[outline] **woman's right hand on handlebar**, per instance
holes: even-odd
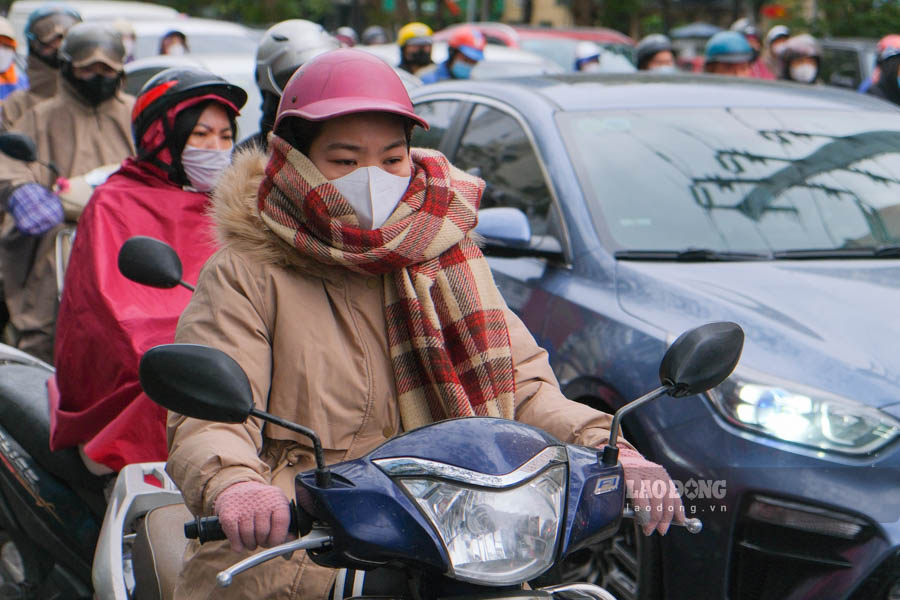
[[[244,481],[230,486],[220,493],[215,501],[215,512],[234,551],[255,550],[257,546],[270,547],[283,543],[287,540],[291,521],[289,503],[283,492],[277,487],[253,481]]]

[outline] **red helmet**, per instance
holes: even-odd
[[[877,51],[876,64],[879,64],[892,57],[900,53],[900,35],[896,34],[889,34],[880,39],[877,45]]]
[[[471,60],[480,61],[484,59],[484,51],[486,44],[485,36],[478,30],[469,26],[461,26],[453,32],[448,41],[448,46],[460,52]]]
[[[324,53],[303,64],[294,74],[285,86],[276,116],[275,129],[284,118],[297,117],[311,121],[319,121],[350,114],[365,112],[386,112],[404,116],[427,129],[429,124],[414,112],[408,93],[397,73],[384,61],[365,51],[345,47]]]

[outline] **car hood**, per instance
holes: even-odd
[[[668,333],[671,341],[681,332],[705,322],[728,320],[741,324],[746,334],[746,343],[739,367],[824,389],[873,406],[882,407],[900,403],[900,354],[897,350],[900,339],[900,260],[877,260],[767,261],[710,263],[639,262],[619,260],[617,266],[617,295],[623,311]]]

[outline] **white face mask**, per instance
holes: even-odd
[[[603,66],[598,62],[590,62],[585,64],[582,68],[582,72],[599,72],[603,70]]]
[[[330,181],[344,197],[354,210],[361,228],[370,230],[380,228],[394,211],[408,188],[411,177],[393,175],[378,167],[370,166],[359,168],[344,176]]]
[[[129,38],[123,38],[123,45],[125,49],[125,54],[127,58],[133,55],[134,47],[134,41]]]
[[[171,55],[183,55],[186,53],[186,49],[181,43],[177,43],[169,46],[166,50],[166,54]]]
[[[12,63],[15,57],[16,52],[14,49],[4,46],[0,47],[0,73],[4,73],[8,70]]]
[[[672,74],[674,73],[678,73],[678,68],[672,65],[664,65],[649,69],[649,71],[658,74],[663,74],[668,73]]]
[[[811,83],[815,80],[817,73],[817,69],[815,65],[807,64],[800,64],[790,66],[790,75],[792,80],[801,83]]]
[[[185,146],[181,156],[181,161],[184,171],[194,190],[202,192],[208,192],[212,190],[222,173],[231,164],[232,149],[220,150],[203,149],[191,146]]]

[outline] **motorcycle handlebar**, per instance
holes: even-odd
[[[184,534],[187,539],[197,539],[201,544],[211,541],[217,541],[227,539],[218,517],[213,516],[209,517],[197,517],[192,521],[184,522]],[[289,527],[289,531],[293,534],[305,535],[312,528],[312,518],[292,500],[290,506],[291,519]]]

